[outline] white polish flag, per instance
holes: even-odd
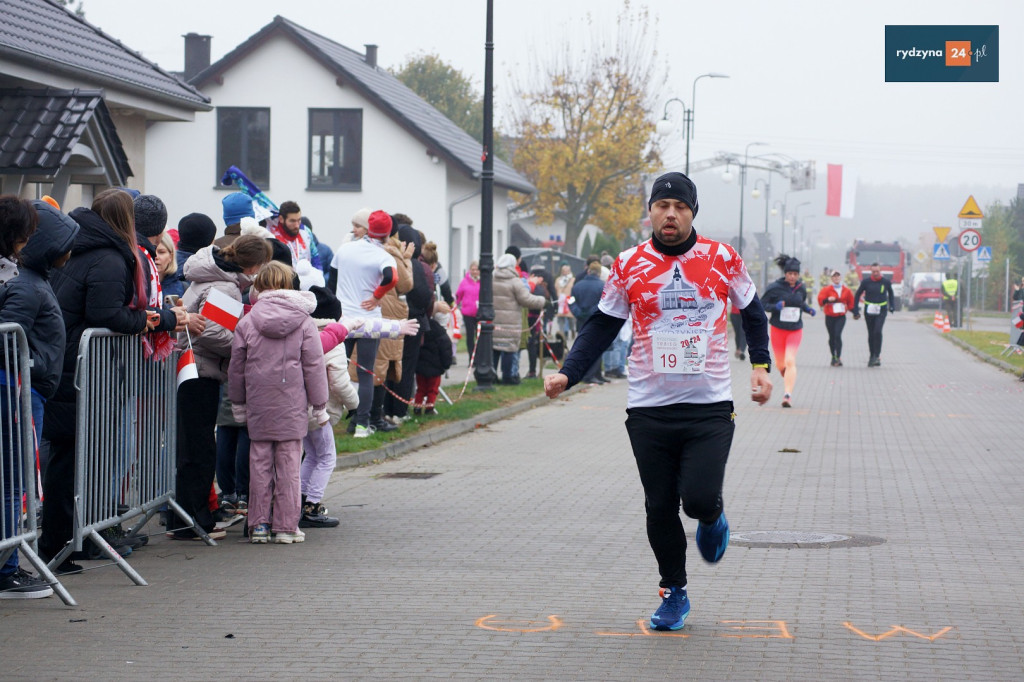
[[[243,304],[239,301],[216,289],[211,289],[205,302],[200,312],[206,318],[234,332],[243,311]]]
[[[179,357],[177,364],[177,378],[176,387],[180,388],[182,383],[189,380],[198,378],[198,373],[193,352],[190,348],[183,351]]]
[[[852,169],[842,165],[828,164],[827,193],[827,200],[826,215],[852,219],[854,215],[854,205],[857,181],[857,173]]]

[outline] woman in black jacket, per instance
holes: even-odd
[[[796,357],[802,336],[802,313],[807,313],[814,317],[816,311],[807,302],[807,292],[800,276],[800,261],[785,254],[781,254],[775,261],[785,275],[769,285],[760,300],[770,315],[769,319],[771,343],[776,365],[783,377],[785,389],[782,406],[788,408],[792,406],[792,392],[795,386],[797,374]]]
[[[124,334],[138,334],[154,328],[157,323],[147,320],[146,295],[142,288],[141,264],[137,255],[132,196],[122,190],[111,189],[97,194],[91,208],[76,208],[68,214],[81,228],[74,242],[71,258],[63,269],[54,271],[51,283],[63,314],[66,337],[62,373],[54,397],[46,403],[43,434],[50,443],[50,459],[43,482],[45,502],[39,544],[40,554],[49,560],[58,555],[73,536],[77,396],[74,379],[79,344],[86,329],[100,327]],[[61,573],[81,571],[68,557],[56,569]]]

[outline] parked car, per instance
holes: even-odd
[[[912,274],[910,284],[907,290],[908,295],[905,302],[908,309],[912,311],[924,307],[942,308],[943,302],[942,282],[945,276],[939,272],[925,272]]]

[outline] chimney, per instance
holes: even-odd
[[[365,62],[370,66],[375,68],[377,65],[377,50],[378,46],[374,44],[365,44],[366,52],[365,58]]]
[[[183,36],[185,41],[184,79],[188,81],[211,65],[211,36],[191,32]]]

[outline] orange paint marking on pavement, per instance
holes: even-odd
[[[891,630],[882,634],[873,636],[866,633],[852,625],[852,623],[844,622],[843,625],[850,630],[866,639],[877,642],[901,632],[923,639],[933,642],[953,629],[950,625],[932,635],[925,635],[898,625],[893,625]]]
[[[648,627],[646,621],[642,619],[637,621],[637,625],[640,630],[639,633],[598,632],[594,633],[600,636],[644,637],[642,636],[666,637],[687,638],[691,635],[675,632],[651,631]]]
[[[475,623],[476,626],[481,628],[495,631],[528,633],[532,632],[555,631],[562,627],[563,623],[556,615],[551,615],[547,616],[547,625],[539,627],[527,627],[523,628],[505,627],[500,627],[497,625],[516,624],[526,624],[531,626],[545,621],[516,620],[496,621],[494,625],[487,622],[498,617],[495,613],[478,619]]]
[[[777,620],[725,620],[727,621],[719,621],[724,624],[739,623],[744,625],[731,626],[731,629],[740,630],[750,630],[767,631],[774,630],[777,634],[721,634],[720,637],[743,638],[766,638],[795,639],[789,632],[785,621]],[[751,623],[769,624],[767,625],[745,625]]]

